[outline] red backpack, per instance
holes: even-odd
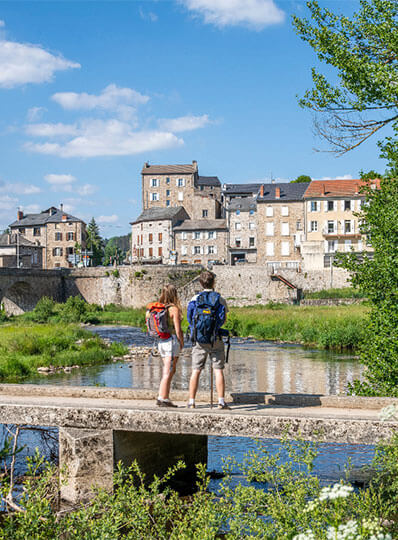
[[[148,332],[151,337],[163,339],[169,339],[171,335],[168,324],[168,306],[163,304],[159,302],[155,302],[147,305],[147,309],[149,312],[149,316],[146,321]]]

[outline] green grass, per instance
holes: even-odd
[[[358,290],[351,287],[345,288],[336,288],[326,289],[319,291],[313,292],[309,292],[304,291],[304,295],[305,299],[359,299],[364,298],[363,293]]]
[[[277,304],[271,304],[267,306],[256,306],[236,308],[231,308],[226,325],[233,335],[243,337],[252,336],[257,339],[268,340],[274,340],[297,343],[317,347],[315,348],[340,351],[347,350],[356,350],[363,340],[365,329],[365,321],[368,309],[365,305],[321,306],[296,306]]]
[[[18,382],[32,375],[37,375],[37,368],[48,366],[63,367],[75,365],[83,366],[88,365],[103,364],[110,361],[113,355],[119,355],[124,353],[126,349],[123,345],[115,343],[109,347],[98,337],[74,324],[44,324],[24,323],[20,322],[18,326],[6,324],[0,327],[0,381]]]

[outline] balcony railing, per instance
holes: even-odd
[[[361,233],[359,229],[357,224],[353,224],[352,226],[348,227],[344,225],[339,224],[334,227],[325,226],[322,230],[323,236],[328,237],[341,237],[345,238],[356,237],[360,237]]]

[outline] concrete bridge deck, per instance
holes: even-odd
[[[195,463],[207,460],[207,436],[235,436],[259,438],[280,438],[285,435],[293,439],[299,436],[306,440],[337,443],[370,444],[388,440],[398,428],[398,421],[381,421],[379,415],[382,408],[390,404],[398,404],[398,399],[303,395],[273,395],[262,393],[228,395],[227,400],[232,402],[230,411],[210,409],[208,395],[201,393],[195,410],[186,408],[186,392],[172,392],[172,397],[178,408],[160,408],[155,405],[154,391],[88,387],[70,387],[23,385],[0,385],[0,423],[59,427],[60,451],[60,465],[67,465],[69,483],[61,488],[63,498],[71,502],[86,500],[92,492],[92,483],[111,489],[114,462],[121,460],[127,464],[136,458],[146,470],[160,474],[159,467],[166,467],[183,458],[189,465],[193,475]]]

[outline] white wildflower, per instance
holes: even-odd
[[[379,416],[381,421],[388,421],[392,419],[398,419],[398,406],[396,405],[391,404],[381,409]]]
[[[328,527],[327,532],[327,540],[356,540],[361,537],[358,531],[358,526],[357,521],[351,520],[344,524],[339,525],[337,529],[332,526]]]
[[[293,540],[316,540],[316,538],[314,534],[311,530],[307,530],[305,533],[301,533],[293,537]]]
[[[385,533],[380,533],[376,535],[372,535],[369,539],[370,540],[392,540],[392,536],[388,533],[384,534]]]
[[[376,539],[378,534],[382,532],[382,529],[379,523],[378,519],[369,520],[371,519],[367,520],[362,520],[362,525],[363,529],[370,533],[374,535],[373,538]]]
[[[337,483],[331,487],[329,486],[322,489],[319,496],[319,501],[328,500],[334,500],[334,499],[347,497],[353,490],[353,486]]]
[[[318,505],[317,501],[311,500],[313,501],[309,501],[303,511],[306,512],[312,512]]]

